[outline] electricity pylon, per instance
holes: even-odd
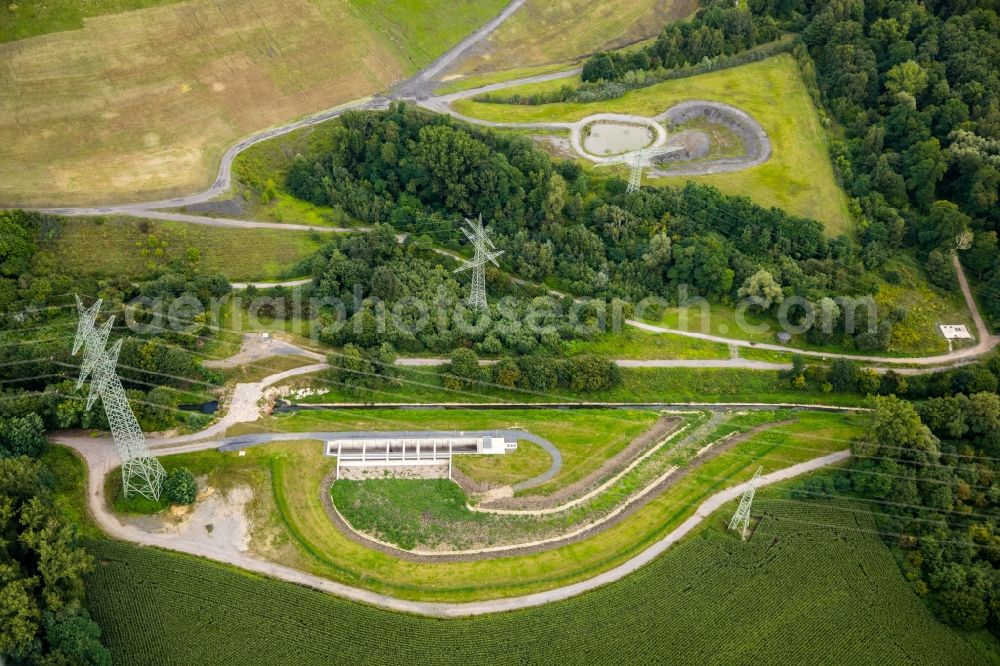
[[[460,229],[473,245],[475,249],[474,257],[453,272],[457,273],[472,269],[471,291],[467,303],[470,308],[476,310],[485,310],[487,306],[487,300],[485,282],[485,266],[487,262],[499,267],[496,258],[503,254],[504,250],[496,250],[495,246],[487,236],[482,223],[482,214],[475,220],[465,219],[469,227]]]
[[[759,467],[757,471],[749,483],[742,495],[740,503],[729,524],[729,529],[734,530],[739,529],[743,539],[746,539],[747,532],[750,520],[752,502],[754,497],[757,483],[763,467]]]
[[[653,160],[657,157],[682,150],[682,148],[675,146],[666,146],[661,148],[643,149],[625,154],[604,163],[605,165],[620,164],[628,164],[631,168],[630,177],[626,193],[632,193],[638,191],[641,184],[642,170],[652,164]]]
[[[159,461],[151,455],[140,427],[129,404],[125,391],[115,370],[122,342],[118,339],[109,350],[105,348],[113,323],[113,317],[96,329],[95,324],[102,303],[99,299],[89,309],[85,309],[78,295],[76,301],[79,317],[78,327],[73,346],[74,356],[83,348],[83,355],[77,389],[90,377],[90,390],[85,408],[90,409],[99,397],[102,401],[113,438],[120,455],[123,487],[126,498],[138,493],[144,497],[158,501],[165,472]]]

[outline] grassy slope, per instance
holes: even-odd
[[[703,499],[718,490],[749,478],[760,464],[767,472],[847,447],[864,425],[860,417],[802,412],[794,424],[761,433],[689,474],[624,522],[586,540],[549,551],[495,561],[460,563],[422,564],[402,561],[356,544],[334,527],[325,513],[317,491],[323,479],[333,470],[334,460],[324,457],[318,444],[295,446],[276,444],[251,448],[244,458],[212,451],[199,454],[208,468],[222,470],[234,464],[269,470],[273,486],[257,486],[257,495],[273,497],[277,511],[269,515],[266,523],[255,522],[255,528],[280,533],[285,547],[277,551],[264,547],[264,554],[292,566],[341,581],[409,598],[459,600],[524,594],[580,580],[619,564],[682,523]],[[420,428],[444,427],[456,413],[444,411],[439,422],[420,416],[421,412],[397,413],[395,418],[419,418]],[[284,418],[284,429],[297,429]]]
[[[529,441],[519,441],[517,450],[502,455],[480,456],[456,456],[453,460],[454,466],[473,481],[496,486],[509,485],[531,478],[547,470],[552,462],[549,455],[541,446]]]
[[[390,613],[289,584],[239,572],[210,561],[107,541],[94,542],[91,547],[100,563],[88,580],[91,607],[118,664],[317,664],[342,663],[401,664],[608,664],[653,663],[691,664],[718,663],[981,664],[997,661],[975,651],[963,635],[937,623],[904,581],[889,552],[870,531],[874,526],[869,513],[841,503],[802,504],[762,498],[756,506],[765,519],[752,539],[743,544],[723,529],[724,511],[714,515],[710,525],[629,578],[584,595],[534,609],[468,619],[437,620]]]
[[[296,261],[316,251],[323,242],[308,232],[267,229],[246,229],[213,227],[168,221],[139,220],[127,218],[110,218],[97,225],[93,219],[65,218],[63,232],[53,243],[51,250],[57,263],[67,271],[89,274],[114,274],[129,278],[141,277],[168,265],[173,259],[183,259],[188,248],[196,248],[201,255],[195,266],[204,274],[219,272],[234,281],[276,279]],[[149,256],[142,256],[142,249],[149,250]]]
[[[501,12],[509,0],[482,0],[475,2],[442,2],[438,0],[396,0],[390,3],[383,0],[348,0],[352,5],[380,37],[401,53],[414,72],[447,50],[443,45],[453,45]]]
[[[831,235],[846,231],[849,225],[846,196],[837,184],[826,150],[824,133],[793,58],[784,54],[760,62],[693,77],[670,81],[630,92],[618,99],[587,104],[565,103],[531,106],[494,105],[465,100],[456,101],[455,110],[470,116],[506,122],[555,121],[577,120],[597,112],[623,112],[654,116],[682,101],[700,99],[724,102],[742,108],[760,122],[772,140],[774,153],[768,163],[743,171],[694,177],[671,177],[649,182],[679,184],[690,180],[713,185],[726,193],[745,195],[762,205],[780,207],[792,213],[823,221]],[[558,88],[566,81],[554,81],[532,86],[531,90]]]
[[[887,356],[906,355],[922,356],[948,352],[948,346],[937,325],[944,323],[964,324],[974,331],[971,315],[960,292],[944,292],[931,286],[918,261],[910,253],[900,252],[887,263],[882,274],[893,270],[901,276],[897,285],[881,280],[875,297],[880,315],[898,306],[905,308],[907,317],[895,327],[888,349],[880,353]],[[673,307],[665,310],[660,324],[669,328],[692,332],[707,333],[758,343],[777,344],[776,333],[782,329],[776,317],[744,310],[741,322],[733,308],[718,304],[706,304],[704,308],[693,302],[688,308]],[[622,349],[625,357],[646,358],[670,358],[672,354],[680,354],[685,346],[684,338],[640,334],[626,327],[621,332],[607,335],[596,349]],[[804,349],[845,353],[857,352],[851,345],[822,347],[808,343],[804,335],[796,334],[788,345]],[[692,340],[694,350],[703,349],[707,343]],[[753,350],[741,350],[741,356],[753,357]],[[878,356],[879,352],[864,352]],[[682,349],[673,352],[674,346]]]
[[[214,178],[222,152],[239,138],[260,129],[375,93],[404,78],[458,41],[476,24],[497,13],[502,0],[474,0],[457,4],[442,0],[398,1],[380,13],[363,11],[370,3],[355,5],[339,0],[190,0],[88,19],[81,29],[52,33],[0,45],[0,174],[0,203],[25,205],[105,203],[187,193],[208,186]],[[422,6],[426,18],[421,28],[400,30],[394,23]]]
[[[504,70],[514,70],[576,60],[602,49],[614,48],[656,35],[667,22],[687,17],[697,9],[697,0],[605,0],[596,3],[582,0],[529,0],[515,14],[489,37],[485,47],[474,52],[457,66],[455,75],[477,75]],[[508,79],[522,74],[515,72]]]
[[[622,385],[613,389],[594,393],[573,393],[569,390],[557,389],[547,393],[522,390],[503,390],[483,383],[465,391],[450,391],[441,386],[439,370],[435,368],[399,368],[400,385],[368,391],[348,391],[317,376],[296,379],[293,384],[307,386],[325,392],[296,401],[304,404],[313,403],[346,402],[354,403],[521,402],[525,403],[598,401],[609,402],[711,402],[716,401],[739,402],[756,401],[857,406],[864,404],[864,397],[856,394],[823,394],[794,390],[774,372],[731,369],[659,368],[622,369]],[[788,360],[768,355],[761,360]]]

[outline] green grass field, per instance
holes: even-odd
[[[310,232],[269,229],[249,229],[214,227],[178,222],[113,217],[109,218],[65,218],[60,234],[47,249],[63,270],[84,274],[116,275],[133,279],[160,272],[177,259],[204,274],[220,273],[234,281],[279,279],[295,262],[308,256],[320,248],[324,239]],[[192,261],[188,249],[197,251],[197,258]]]
[[[467,619],[439,620],[392,613],[191,557],[104,540],[89,544],[99,564],[88,580],[89,603],[117,663],[134,665],[215,664],[302,664],[356,663],[379,664],[689,664],[802,663],[901,664],[997,664],[985,638],[958,633],[936,622],[902,577],[888,549],[874,536],[872,515],[852,504],[789,502],[764,492],[755,506],[763,521],[746,544],[724,530],[725,511],[715,514],[707,526],[635,574],[593,592],[539,608]]]
[[[12,41],[49,33],[83,29],[84,20],[99,16],[180,2],[180,0],[47,0],[42,3],[29,0],[25,2],[12,2],[0,7],[0,42]]]
[[[624,359],[725,359],[730,357],[729,346],[702,340],[675,335],[650,333],[630,326],[623,326],[619,332],[604,334],[594,340],[582,341],[568,341],[565,345],[567,355],[594,354],[607,358]]]
[[[456,456],[453,460],[453,465],[468,478],[477,483],[492,486],[510,485],[533,477],[546,471],[552,462],[550,456],[541,446],[529,441],[523,440],[518,442],[518,448],[514,451],[509,451],[503,455],[485,456]]]
[[[762,205],[783,208],[789,212],[821,220],[832,236],[848,230],[850,222],[846,196],[837,183],[827,152],[825,132],[791,55],[783,54],[766,60],[698,76],[669,81],[630,92],[618,99],[586,104],[564,103],[529,106],[487,104],[461,99],[453,105],[458,112],[474,117],[505,122],[571,121],[599,112],[633,113],[652,117],[683,101],[699,99],[728,103],[746,111],[761,123],[773,142],[773,156],[765,164],[743,171],[692,177],[679,176],[646,181],[655,184],[681,184],[689,180],[712,185],[729,194],[745,195]],[[558,80],[531,86],[531,92],[562,87],[567,81]],[[511,88],[504,93],[520,93],[520,88]]]
[[[374,33],[386,41],[389,47],[399,50],[414,71],[433,60],[445,50],[442,46],[454,44],[473,32],[502,11],[508,0],[480,0],[476,2],[444,3],[439,0],[349,0],[350,4],[371,27]]]

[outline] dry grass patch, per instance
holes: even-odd
[[[473,0],[456,10],[442,0],[400,1],[391,6],[421,7],[437,29],[394,33],[382,16],[372,16],[345,0],[189,0],[155,7],[85,19],[81,28],[0,44],[0,174],[0,203],[27,205],[80,205],[141,200],[197,191],[212,183],[222,152],[237,139],[258,130],[374,93],[406,76],[460,39],[470,24],[493,15],[499,0]]]
[[[668,22],[689,17],[697,8],[697,0],[604,0],[600,2],[588,2],[581,0],[528,0],[474,52],[459,64],[454,73],[466,75],[530,67],[577,60],[599,50],[618,48],[634,42],[656,36]]]

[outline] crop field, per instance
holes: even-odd
[[[320,489],[335,465],[334,459],[324,456],[319,442],[279,443],[251,447],[245,456],[214,451],[171,457],[166,466],[184,465],[210,473],[208,483],[215,487],[214,475],[238,474],[253,481],[254,502],[271,508],[253,511],[251,549],[259,556],[338,581],[411,599],[455,601],[502,597],[534,592],[585,579],[623,562],[683,522],[706,497],[719,490],[749,479],[760,464],[765,473],[848,447],[865,426],[864,416],[801,412],[794,422],[757,434],[697,468],[622,522],[580,541],[543,552],[492,560],[428,564],[403,560],[355,543],[333,524],[322,503]],[[408,428],[455,427],[446,422],[430,420],[419,411],[394,416],[422,418]],[[294,432],[285,419],[282,429]],[[560,418],[575,412],[559,412]],[[468,421],[470,428],[483,427]],[[441,418],[455,415],[449,410]],[[550,437],[558,446],[561,440]]]
[[[60,266],[69,272],[104,275],[115,274],[127,278],[139,278],[161,271],[175,261],[194,268],[202,274],[221,273],[232,281],[269,280],[281,277],[295,262],[308,256],[321,247],[323,239],[310,232],[272,229],[250,229],[215,227],[178,222],[113,217],[109,218],[64,218],[61,232],[47,249]]]
[[[0,11],[0,19],[17,15],[12,35],[49,33],[0,44],[0,174],[0,202],[10,205],[79,205],[140,200],[195,191],[213,182],[221,153],[239,138],[257,130],[370,95],[411,74],[498,12],[504,0],[476,0],[456,4],[439,0],[401,0],[388,5],[360,0],[191,0],[164,3],[136,0],[77,3],[61,0],[33,20],[28,2],[13,3]],[[63,12],[63,5],[80,5],[79,12]],[[419,13],[421,21],[400,27]]]
[[[506,122],[572,121],[600,112],[633,113],[652,117],[683,101],[708,100],[731,104],[751,114],[766,130],[773,144],[773,155],[767,163],[742,171],[691,177],[681,176],[648,180],[652,183],[681,184],[689,180],[712,185],[729,194],[745,195],[762,205],[782,208],[791,213],[821,220],[832,236],[848,230],[850,222],[846,196],[837,182],[827,152],[825,135],[815,108],[801,79],[797,65],[791,55],[784,54],[758,62],[693,77],[674,80],[632,91],[617,99],[591,103],[561,103],[532,106],[481,103],[471,100],[459,100],[453,106],[461,113],[473,117]],[[566,81],[558,80],[532,86],[532,91],[559,89]],[[519,92],[518,87],[504,90],[507,95]]]
[[[90,607],[118,664],[303,664],[355,663],[384,664],[620,664],[643,663],[704,664],[707,654],[713,663],[985,664],[991,660],[966,636],[937,623],[900,574],[890,552],[873,533],[873,517],[862,507],[841,502],[799,503],[763,495],[755,506],[763,521],[746,544],[724,531],[722,510],[704,528],[632,576],[582,596],[533,609],[474,618],[439,620],[391,613],[290,584],[245,573],[193,557],[104,540],[89,543],[99,565],[88,581]]]
[[[504,79],[526,74],[516,70],[578,60],[596,51],[616,48],[657,35],[668,22],[688,17],[697,9],[697,0],[605,0],[601,2],[587,2],[580,0],[529,0],[490,36],[483,45],[468,56],[457,66],[453,76],[473,75],[480,86],[483,73],[515,70],[505,73]]]
[[[374,34],[385,41],[390,49],[398,51],[409,66],[410,73],[430,62],[460,40],[473,32],[502,11],[509,0],[477,0],[473,2],[450,3],[434,0],[347,0],[351,6],[369,25]]]

